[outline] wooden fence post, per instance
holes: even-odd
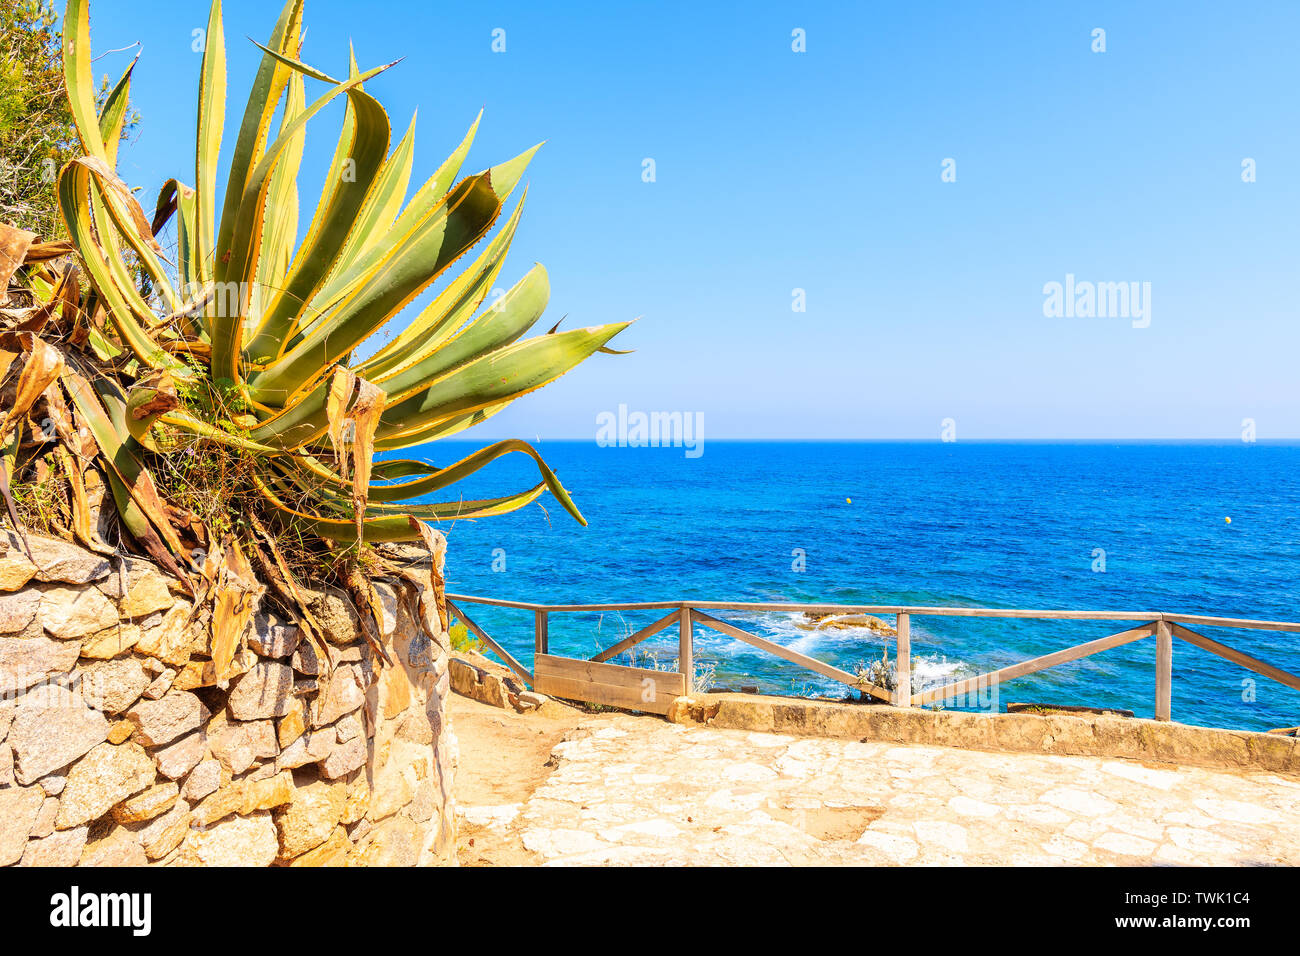
[[[1157,643],[1156,668],[1155,708],[1155,720],[1171,721],[1172,671],[1172,630],[1169,622],[1162,620],[1157,623],[1156,631]]]
[[[909,707],[911,703],[911,685],[910,666],[911,662],[910,641],[910,614],[898,613],[896,619],[896,674],[895,705],[901,707]]]
[[[685,694],[690,696],[694,691],[693,633],[691,611],[688,606],[684,605],[680,608],[679,625],[679,671],[684,675],[685,689]]]
[[[535,615],[535,654],[549,654],[548,612],[544,610],[536,610]]]

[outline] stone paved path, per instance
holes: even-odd
[[[867,743],[685,727],[624,714],[586,718],[553,751],[557,766],[526,800],[518,804],[463,806],[465,820],[504,839],[519,840],[534,860],[551,864],[703,865],[772,864],[1084,864],[1300,864],[1300,779],[1266,774],[1243,774],[1094,758],[987,753],[936,747]]]

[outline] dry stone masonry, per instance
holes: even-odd
[[[341,592],[313,592],[308,601],[328,640],[326,667],[301,635],[295,622],[264,601],[250,622],[228,686],[218,686],[210,657],[210,628],[192,619],[192,605],[179,583],[142,558],[97,555],[66,542],[29,536],[33,561],[14,535],[0,536],[0,866],[147,865],[427,865],[454,861],[454,811],[450,789],[455,750],[442,705],[449,691],[449,646],[443,621],[431,639],[418,624],[419,588],[406,581],[375,580],[383,611],[380,636],[391,665],[374,653],[350,604]]]

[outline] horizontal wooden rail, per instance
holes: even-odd
[[[1230,628],[1259,629],[1300,633],[1300,622],[1274,621],[1151,611],[1128,611],[1049,609],[1019,609],[974,607],[768,602],[739,602],[683,600],[646,602],[548,604],[507,600],[452,593],[446,596],[456,601],[503,608],[570,613],[678,609],[686,607],[707,611],[774,612],[802,612],[814,614],[908,614],[913,616],[1002,618],[1021,619],[1156,622],[1164,620],[1174,623]]]
[[[778,602],[673,601],[584,604],[545,604],[448,593],[448,608],[519,676],[532,684],[533,676],[452,602],[533,611],[535,618],[535,649],[539,655],[547,652],[547,614],[655,610],[669,612],[589,659],[598,666],[677,623],[679,630],[679,667],[685,692],[691,694],[694,677],[694,625],[707,627],[828,678],[900,706],[920,706],[960,696],[1150,637],[1157,637],[1155,715],[1158,720],[1170,720],[1174,636],[1218,656],[1299,691],[1300,677],[1191,630],[1187,625],[1300,633],[1300,623],[1160,612],[829,604],[805,604]],[[921,616],[1040,620],[1080,620],[1142,622],[1130,629],[981,674],[914,693],[910,689],[911,618]],[[899,688],[893,693],[849,672],[756,635],[706,611],[802,613],[813,615],[856,614],[896,615],[895,666]]]
[[[449,597],[446,601],[447,609],[481,640],[491,648],[509,668],[529,684],[533,684],[533,675],[511,655],[495,641],[478,625],[463,612]]]

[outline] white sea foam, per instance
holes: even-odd
[[[730,615],[737,625],[799,653],[821,660],[851,672],[880,659],[887,652],[890,659],[894,657],[894,637],[864,626],[811,629],[799,625],[807,622],[802,613],[766,612],[744,616]],[[913,650],[914,686],[919,689],[942,685],[978,673],[969,664],[940,653]],[[701,629],[696,635],[698,658],[703,653],[718,659],[721,671],[732,672],[737,655],[763,655],[762,651],[739,640]],[[842,697],[846,686],[773,658],[769,680],[778,671],[792,682],[792,687]],[[914,643],[925,643],[928,634],[913,624],[912,634]]]

